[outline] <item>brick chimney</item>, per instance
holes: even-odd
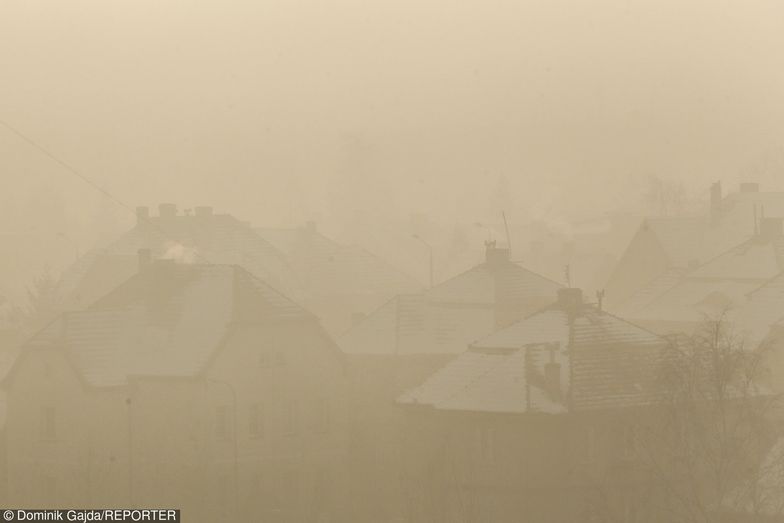
[[[510,252],[508,248],[500,248],[496,246],[496,240],[489,240],[485,242],[485,263],[490,269],[495,269],[509,263],[510,259]]]
[[[170,203],[162,203],[158,205],[159,213],[159,217],[163,219],[174,219],[177,215],[177,208],[176,204]]]
[[[759,238],[764,241],[769,241],[781,238],[784,234],[784,221],[782,218],[772,217],[764,217],[760,219],[759,230]]]

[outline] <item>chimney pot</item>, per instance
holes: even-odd
[[[176,204],[170,203],[160,203],[158,209],[159,207],[159,216],[162,218],[167,218],[167,219],[176,217],[177,213],[177,208]]]

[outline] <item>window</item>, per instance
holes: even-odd
[[[286,355],[285,352],[281,351],[277,351],[275,354],[275,358],[277,366],[282,366],[286,365],[287,361]]]
[[[263,437],[264,433],[264,428],[263,410],[260,404],[251,404],[249,410],[248,427],[250,436],[257,438]]]
[[[215,437],[218,439],[227,439],[229,434],[228,425],[229,420],[228,417],[228,408],[223,405],[216,407],[215,418]]]
[[[56,437],[56,411],[54,407],[47,406],[42,408],[41,417],[41,438],[48,440],[54,440]]]

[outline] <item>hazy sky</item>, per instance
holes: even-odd
[[[424,211],[447,217],[471,211],[504,174],[521,204],[549,197],[560,205],[602,209],[614,199],[634,193],[649,173],[683,180],[695,192],[717,178],[733,183],[762,157],[778,158],[784,131],[783,2],[777,1],[659,0],[655,1],[473,0],[454,1],[282,0],[205,1],[1,0],[0,5],[0,118],[27,134],[131,205],[173,201],[188,206],[208,203],[258,222],[322,216],[351,203],[344,188],[364,177],[359,196],[399,212]],[[65,190],[70,202],[94,202],[94,192],[0,127],[0,177],[13,192],[43,185]]]

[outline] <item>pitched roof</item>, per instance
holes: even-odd
[[[421,293],[398,295],[365,318],[341,337],[339,344],[347,353],[410,353],[414,351],[424,351],[428,353],[454,353],[463,350],[472,339],[455,339],[453,343],[438,343],[438,338],[449,337],[449,333],[437,331],[449,328],[460,338],[459,326],[444,327],[442,323],[448,323],[448,312],[443,312],[439,318],[433,318],[435,306],[446,307],[475,307],[491,311],[494,304],[500,301],[522,310],[541,306],[551,300],[561,285],[534,273],[513,262],[507,261],[492,267],[486,263],[477,266],[436,286]],[[406,338],[403,343],[397,343],[400,338]]]
[[[767,240],[759,237],[754,237],[735,246],[702,265],[690,271],[684,271],[679,279],[676,272],[670,271],[660,276],[660,281],[653,282],[639,291],[619,309],[625,316],[636,319],[675,321],[701,321],[706,315],[711,316],[726,310],[741,307],[746,303],[747,295],[779,274],[784,268],[784,238],[780,237]],[[669,289],[653,291],[660,282],[662,287],[669,285]]]
[[[290,266],[296,270],[308,292],[317,295],[346,294],[381,294],[390,297],[396,294],[415,292],[422,289],[421,284],[362,247],[337,243],[317,231],[305,228],[281,229],[257,228],[257,233],[286,254]]]
[[[66,350],[75,367],[89,384],[100,387],[125,384],[130,376],[189,376],[201,371],[226,334],[230,322],[247,320],[272,321],[311,318],[309,314],[293,302],[240,267],[223,265],[176,265],[172,262],[156,262],[96,302],[86,310],[65,313],[27,342],[26,347],[56,346]]]
[[[499,292],[504,292],[506,298],[513,302],[520,302],[529,300],[533,297],[552,297],[562,285],[545,277],[535,273],[514,262],[506,262],[494,267],[487,263],[477,265],[468,270],[425,291],[426,299],[433,302],[464,304],[474,304],[491,305],[495,303]]]
[[[97,283],[115,277],[114,286],[126,278],[128,269],[140,249],[150,249],[154,257],[193,263],[237,264],[295,299],[302,299],[301,284],[289,265],[285,255],[270,243],[254,232],[251,227],[228,214],[211,214],[206,216],[200,215],[180,215],[168,217],[150,217],[143,220],[105,248],[90,252],[66,271],[61,280],[61,294],[72,302],[76,301],[73,295],[83,289],[86,295]]]
[[[474,343],[467,352],[457,357],[419,387],[403,395],[399,400],[402,404],[431,406],[435,409],[511,413],[536,412],[557,413],[569,410],[586,410],[634,405],[649,402],[655,393],[653,383],[654,369],[665,343],[660,337],[589,305],[582,305],[575,314],[556,306],[546,309]],[[560,382],[563,386],[563,396],[555,396],[542,379],[547,360],[560,364]]]

